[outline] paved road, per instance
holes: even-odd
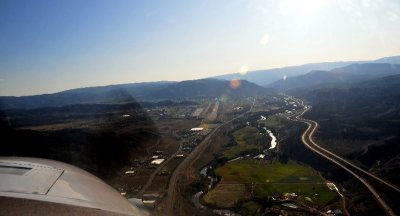
[[[307,108],[302,112],[297,115],[292,115],[292,120],[301,122],[305,123],[309,126],[302,135],[302,141],[306,146],[306,147],[340,167],[352,175],[368,188],[368,189],[373,195],[378,202],[382,207],[387,214],[388,215],[393,216],[397,215],[393,211],[387,204],[380,196],[376,190],[365,180],[360,176],[351,170],[345,165],[347,165],[360,171],[363,169],[357,167],[344,159],[325,149],[316,144],[313,140],[312,137],[315,131],[318,126],[317,122],[305,119],[299,118],[311,108]],[[363,173],[369,173],[365,169]],[[376,175],[375,177],[379,179]],[[382,180],[381,182],[385,180],[380,179]]]
[[[171,160],[175,159],[175,156],[179,153],[181,152],[182,146],[182,142],[181,140],[179,146],[178,150],[167,159],[158,167],[157,168],[152,174],[149,178],[146,183],[139,192],[138,191],[137,197],[141,197],[145,192],[147,189],[152,183],[157,174],[162,170],[164,166],[170,162]],[[175,135],[175,132],[174,133]]]
[[[166,215],[174,215],[174,206],[176,202],[177,192],[177,184],[178,180],[181,176],[181,174],[191,166],[193,162],[197,160],[201,155],[202,152],[212,143],[211,141],[214,135],[224,126],[232,122],[233,121],[242,117],[246,114],[252,111],[255,103],[255,99],[252,106],[249,111],[246,112],[222,124],[217,127],[210,133],[208,135],[177,167],[174,171],[170,179],[165,203],[166,207],[166,212],[165,210]]]
[[[315,147],[324,152],[330,155],[352,167],[361,172],[373,178],[383,184],[389,187],[397,192],[400,192],[400,188],[397,186],[373,174],[357,166],[349,161],[338,155],[330,151],[323,148],[318,145],[311,139],[311,141],[315,146]],[[316,125],[315,129],[320,126],[318,124],[318,123],[312,120],[304,119],[300,118],[303,114],[309,110],[308,108],[307,110],[305,110],[299,115],[296,118],[299,120],[305,121],[311,124],[315,124]],[[289,117],[291,117],[291,118],[297,115],[295,114]],[[302,103],[304,102],[300,101],[301,104],[304,104]]]

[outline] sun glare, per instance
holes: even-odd
[[[264,46],[266,46],[268,43],[270,39],[270,38],[269,34],[264,34],[260,41],[260,44]]]
[[[314,15],[319,12],[321,8],[324,3],[324,0],[290,0],[288,1],[284,1],[281,5],[280,9],[280,13],[285,16],[293,15],[308,16]]]
[[[242,65],[239,71],[240,75],[244,76],[245,75],[246,75],[249,70],[249,67],[246,65]]]
[[[320,10],[322,4],[322,0],[300,0],[302,1],[295,0],[297,1],[293,1],[295,8],[300,14],[305,15],[312,15],[316,13]]]

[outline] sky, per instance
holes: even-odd
[[[175,1],[153,0],[112,0],[0,0],[0,95],[15,96],[51,93],[73,88],[126,83],[168,80],[176,81],[202,78],[231,73],[319,62],[355,60],[369,60],[400,54],[400,1],[394,0],[230,0]]]

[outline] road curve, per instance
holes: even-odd
[[[318,145],[312,140],[310,140],[317,148],[331,155],[337,159],[345,163],[363,173],[371,177],[385,185],[398,192],[400,192],[400,189],[396,186],[388,182],[381,178],[380,178],[373,174],[357,166],[340,156],[330,151],[323,148]],[[318,123],[312,120],[310,120],[302,119],[302,120],[310,122],[313,124],[317,125],[316,126],[313,130],[314,130],[318,127]]]
[[[201,154],[209,145],[211,143],[210,141],[214,134],[222,127],[232,122],[233,121],[242,117],[246,114],[251,112],[254,106],[255,102],[255,99],[250,109],[250,110],[226,122],[225,122],[214,129],[211,133],[207,135],[201,143],[178,165],[174,171],[170,179],[167,192],[166,201],[165,200],[166,212],[165,210],[166,215],[174,215],[174,207],[176,195],[177,183],[181,173],[189,167]]]
[[[358,170],[362,170],[361,168],[357,169],[355,165],[351,164],[350,162],[346,163],[344,159],[342,160],[339,159],[339,155],[338,158],[332,155],[336,155],[327,150],[319,146],[313,141],[312,137],[315,131],[319,124],[314,121],[309,120],[300,118],[300,117],[311,108],[304,109],[304,111],[297,115],[292,115],[296,117],[291,120],[302,122],[308,125],[308,127],[304,133],[303,133],[301,138],[303,143],[308,148],[333,163],[342,168],[353,176],[366,186],[387,214],[388,215],[393,216],[397,215],[394,212],[387,204],[379,195],[377,191],[365,180],[357,174],[341,163],[345,163]]]

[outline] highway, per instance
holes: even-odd
[[[201,155],[208,146],[213,143],[211,141],[215,134],[224,126],[232,122],[233,121],[242,117],[246,114],[251,112],[255,103],[255,99],[250,109],[246,112],[222,124],[217,127],[209,134],[204,139],[184,160],[180,163],[174,171],[170,179],[168,187],[167,194],[165,202],[166,212],[165,210],[166,215],[174,215],[174,206],[176,202],[177,192],[177,184],[180,177],[182,173],[190,167]]]
[[[377,191],[363,178],[350,169],[349,167],[353,168],[366,174],[383,183],[388,186],[397,191],[397,187],[362,169],[358,167],[337,155],[323,148],[316,143],[312,138],[313,135],[318,127],[318,123],[314,121],[306,119],[300,117],[312,108],[308,108],[298,114],[290,116],[290,120],[302,122],[308,125],[308,127],[304,133],[303,133],[301,138],[304,145],[311,150],[338,166],[342,168],[353,176],[363,184],[369,190],[386,213],[391,216],[397,215],[394,212],[381,197]]]

